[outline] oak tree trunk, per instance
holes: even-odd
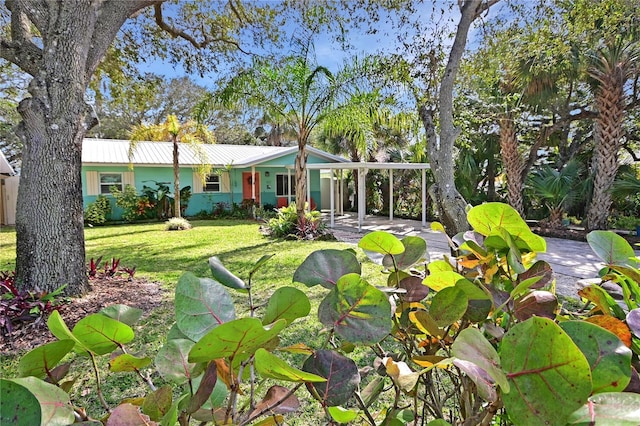
[[[151,1],[92,1],[35,2],[27,0],[13,0],[5,3],[11,15],[10,36],[0,39],[0,56],[14,64],[33,77],[28,88],[30,97],[20,102],[18,109],[22,119],[17,133],[24,144],[21,179],[18,195],[16,218],[16,268],[18,287],[38,291],[52,291],[66,284],[65,293],[69,295],[81,294],[89,290],[85,267],[85,256],[83,226],[83,205],[81,175],[81,152],[84,135],[97,122],[84,100],[84,95],[94,71],[126,19],[138,10],[151,4]],[[33,28],[37,29],[37,38],[32,33]]]

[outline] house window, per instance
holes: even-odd
[[[292,175],[290,176],[286,174],[276,174],[276,196],[281,197],[289,195],[289,188],[291,188],[291,195],[295,195],[295,177]]]
[[[99,178],[100,194],[110,194],[111,187],[116,186],[119,191],[123,191],[123,177],[122,173],[100,173]]]
[[[203,189],[206,192],[221,192],[221,182],[220,175],[214,174],[210,175],[208,175]]]

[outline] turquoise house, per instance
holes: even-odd
[[[298,147],[253,146],[243,145],[201,144],[196,149],[182,143],[179,147],[180,187],[191,186],[192,195],[183,215],[192,216],[204,211],[209,213],[219,203],[225,203],[230,206],[248,199],[262,205],[284,206],[295,199],[295,180],[293,167]],[[140,194],[144,186],[155,188],[157,183],[165,184],[173,191],[173,145],[169,142],[138,142],[130,162],[129,155],[130,142],[125,140],[84,139],[82,154],[82,176],[84,208],[100,194],[111,196],[109,189],[114,185],[121,188],[128,184],[134,186]],[[330,207],[322,205],[320,169],[308,170],[309,191],[307,195],[311,200],[311,204],[318,209]],[[308,164],[349,163],[349,160],[312,147],[308,147]],[[198,170],[203,163],[213,166],[213,171],[207,176],[199,175]]]

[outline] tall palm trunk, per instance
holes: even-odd
[[[522,158],[518,150],[518,142],[512,113],[508,112],[499,119],[500,133],[500,146],[502,159],[506,174],[508,198],[509,203],[522,217],[524,214],[523,199],[522,195],[523,183],[522,173],[525,166]]]
[[[174,217],[181,217],[180,193],[179,168],[179,148],[178,144],[177,135],[172,135],[173,149],[173,161],[174,183]]]
[[[628,55],[625,47],[614,46],[599,54],[597,64],[590,69],[590,74],[598,83],[595,93],[594,103],[597,114],[594,125],[594,134],[595,148],[592,160],[592,175],[594,176],[593,193],[587,212],[587,230],[606,229],[612,200],[610,190],[618,169],[618,154],[624,132],[622,127],[624,116],[624,87],[630,67],[634,60],[634,55]]]

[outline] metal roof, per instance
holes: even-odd
[[[218,167],[230,165],[234,167],[246,167],[255,166],[261,163],[297,152],[297,147],[286,147],[243,145],[209,144],[200,144],[197,149],[201,150],[203,155],[199,155],[194,148],[186,144],[179,144],[179,161],[182,166],[195,166],[205,163]],[[82,164],[129,164],[129,151],[130,141],[126,140],[94,139],[84,139],[83,143],[82,158]],[[173,165],[173,144],[169,142],[158,142],[142,141],[137,143],[131,163],[135,165]],[[308,146],[308,152],[329,162],[348,162],[349,160]]]

